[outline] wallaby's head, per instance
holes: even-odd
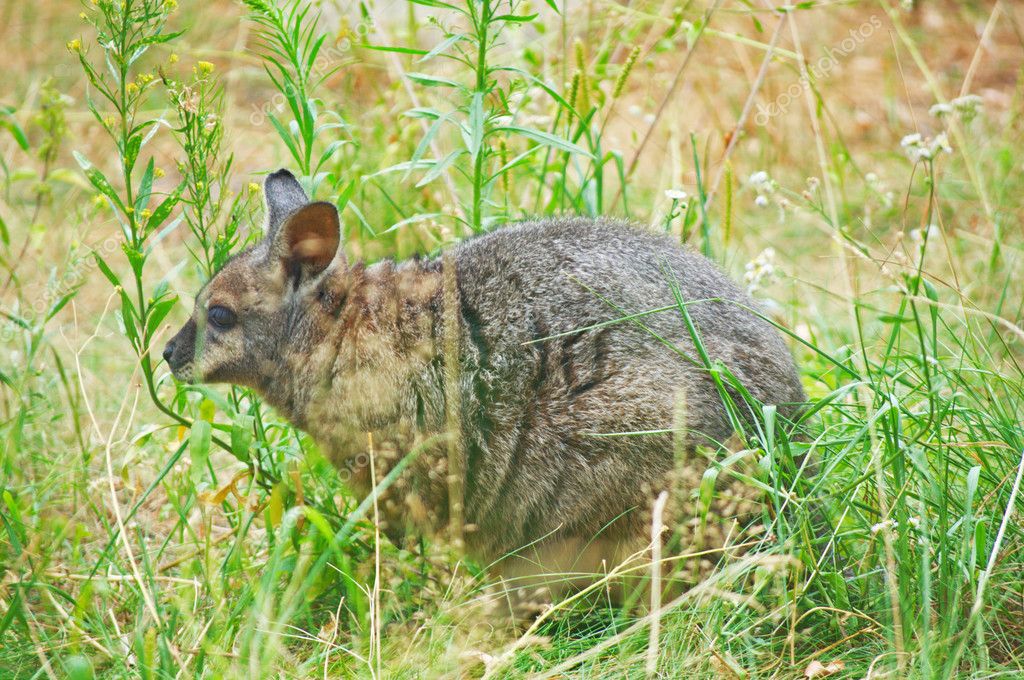
[[[163,356],[177,379],[187,382],[227,382],[250,387],[271,398],[281,390],[289,391],[294,379],[311,360],[317,338],[322,336],[344,298],[348,269],[340,244],[340,222],[334,204],[310,201],[295,177],[285,169],[269,174],[264,185],[267,220],[265,240],[231,259],[196,296],[192,316],[165,348]]]

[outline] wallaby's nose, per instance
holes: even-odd
[[[174,351],[175,345],[175,341],[171,340],[165,347],[162,354],[164,360],[169,364]]]

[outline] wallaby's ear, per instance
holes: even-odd
[[[340,223],[337,209],[333,204],[326,202],[315,202],[304,205],[285,218],[271,244],[271,253],[283,262],[291,275],[301,280],[321,273],[329,266],[339,252],[340,240]]]
[[[266,176],[264,184],[264,195],[266,206],[267,223],[265,233],[268,240],[273,242],[282,223],[286,217],[308,203],[309,199],[302,187],[293,175],[287,169],[280,169]]]

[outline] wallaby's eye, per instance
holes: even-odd
[[[231,310],[222,306],[214,306],[209,308],[207,315],[208,322],[215,328],[219,330],[227,330],[233,327],[237,322],[236,314]]]

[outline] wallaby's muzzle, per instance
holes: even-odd
[[[191,383],[194,379],[193,370],[195,350],[196,326],[194,319],[190,319],[167,344],[162,355],[177,380]]]

